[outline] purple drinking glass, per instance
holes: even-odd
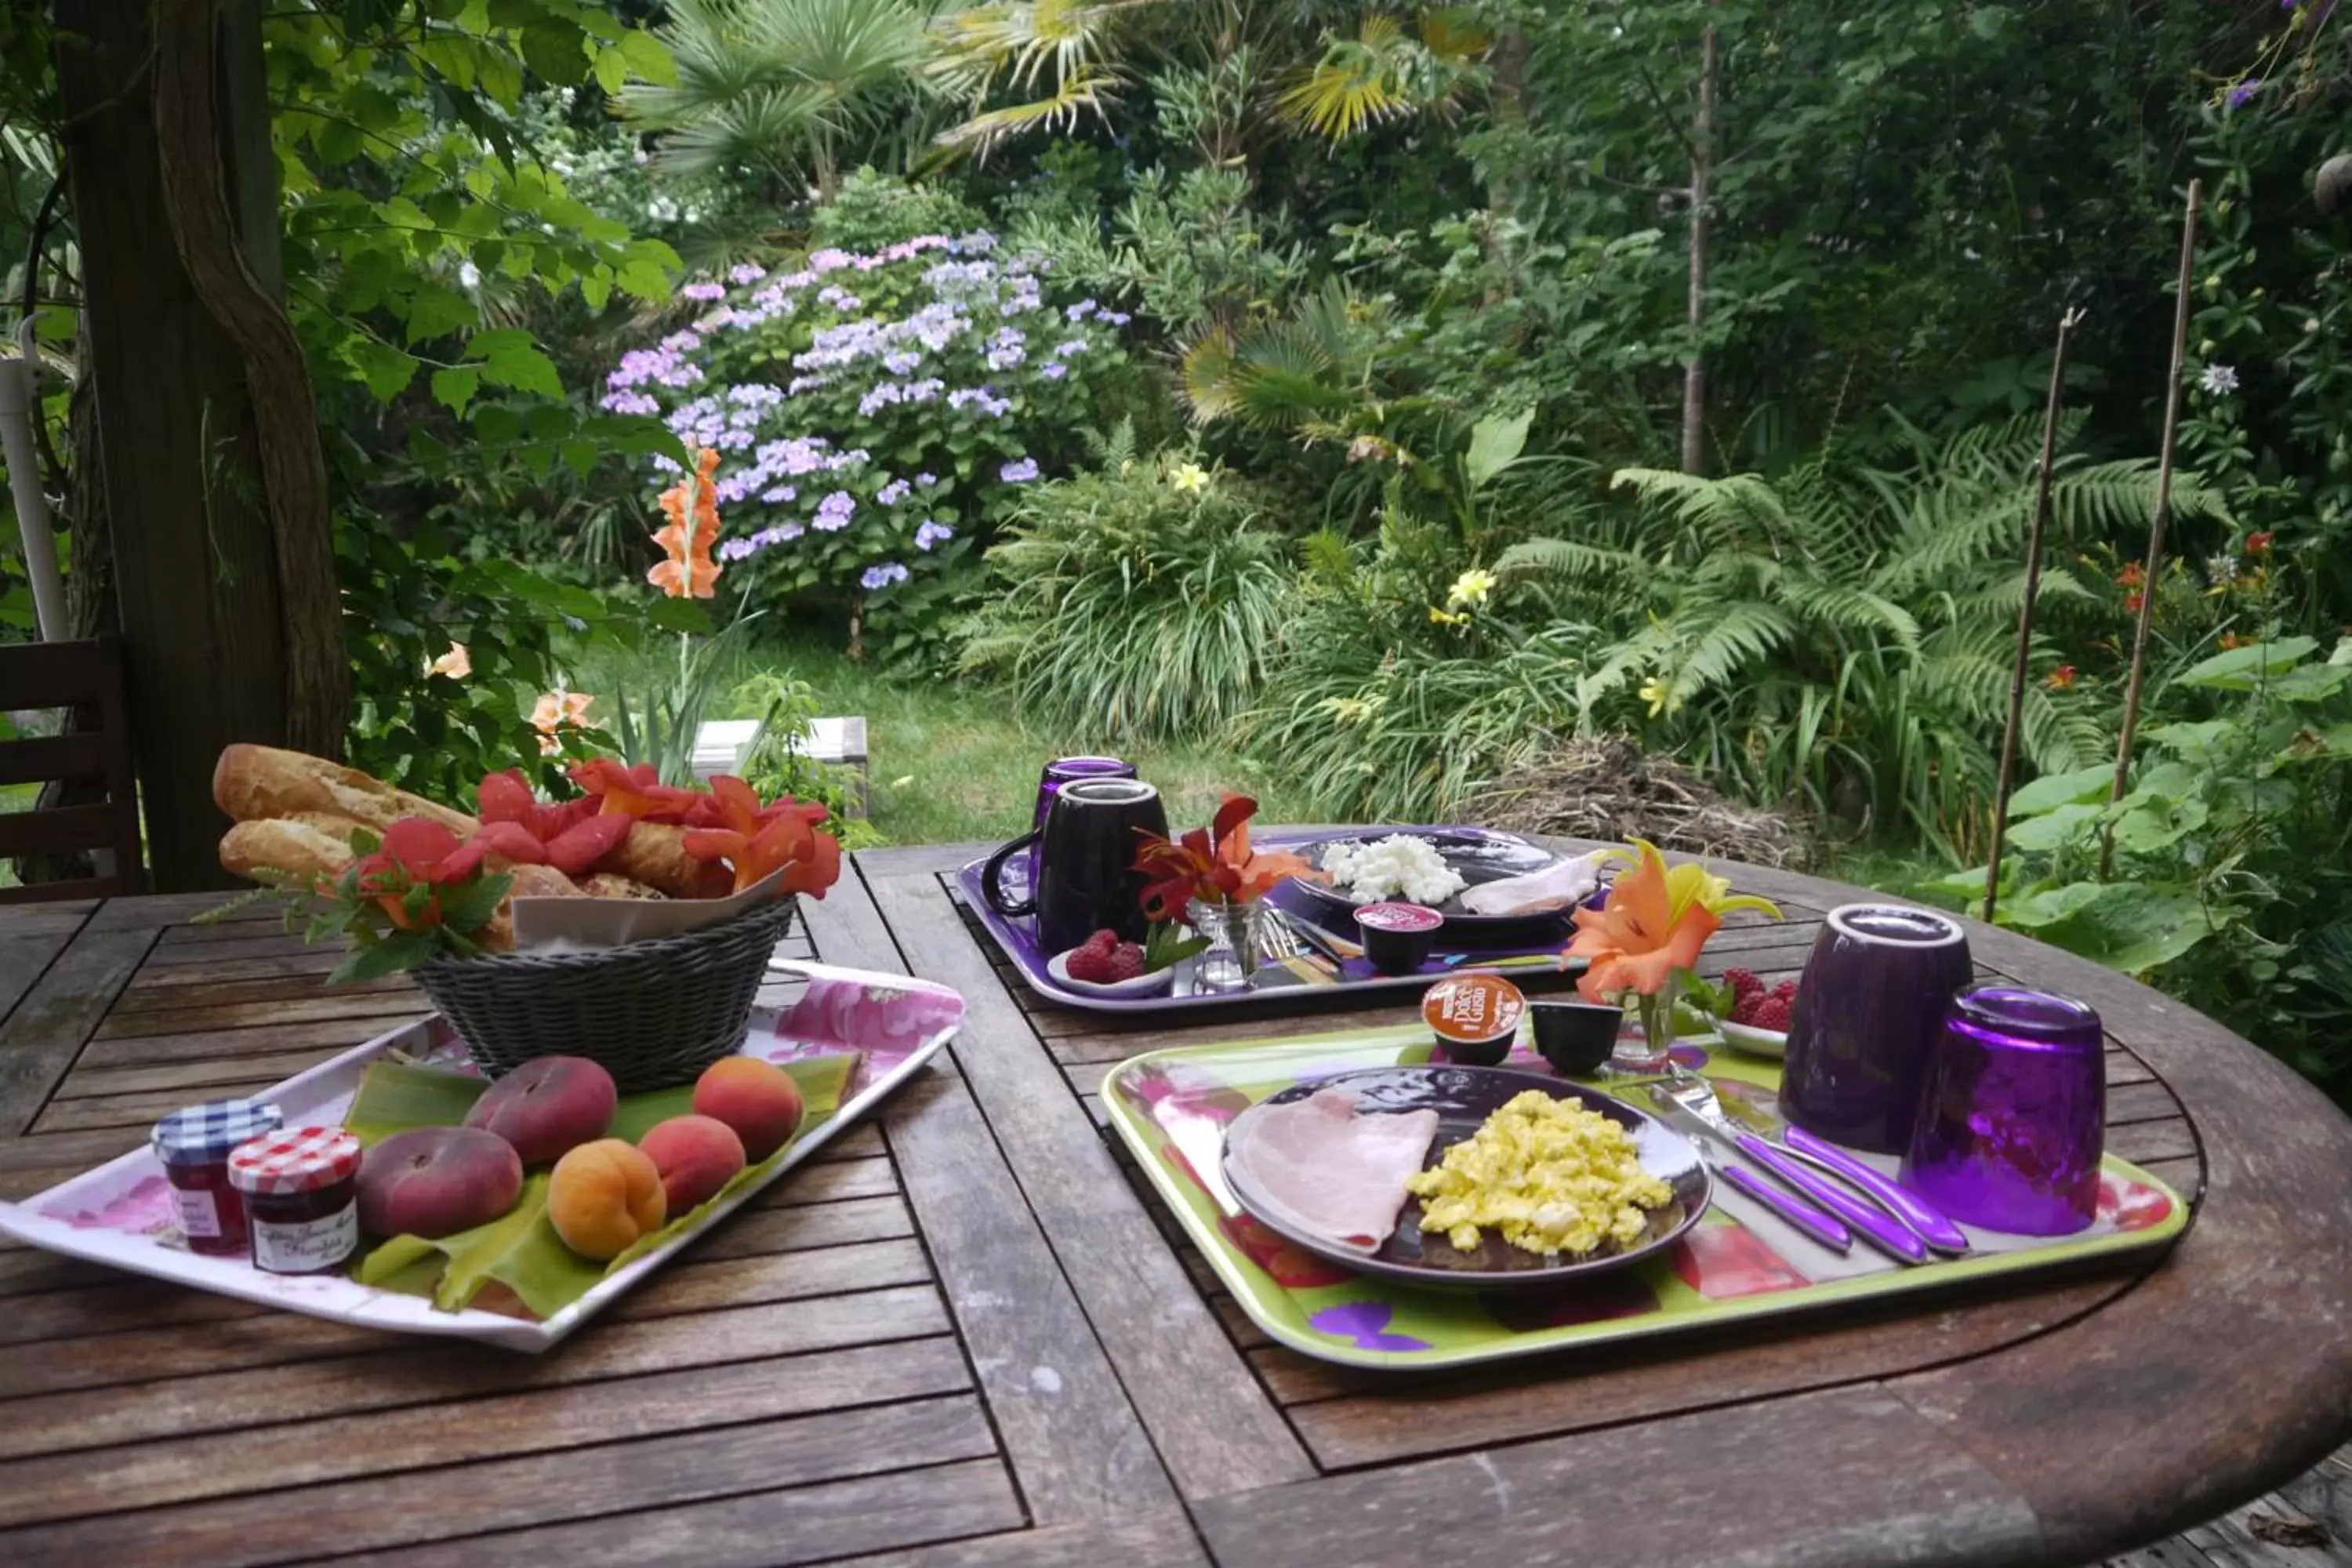
[[[1901,1155],[1909,1146],[1923,1083],[1952,996],[1974,977],[1967,937],[1955,921],[1934,912],[1894,906],[1854,904],[1832,910],[1801,974],[1791,1016],[1780,1100],[1787,1121],[1831,1142],[1866,1152]]]
[[[2104,1140],[2104,1039],[2099,1016],[2090,1005],[2063,995],[2000,984],[1970,986],[1953,1000],[1923,1094],[1919,1121],[1901,1169],[1901,1181],[1956,1220],[2002,1232],[2038,1236],[2069,1235],[2090,1226],[2095,1217]]]
[[[1138,765],[1117,758],[1082,755],[1061,758],[1046,763],[1041,775],[1033,818],[1032,831],[1040,835],[1027,853],[1028,886],[1034,891],[1037,886],[1040,855],[1037,845],[1056,795],[1065,784],[1084,779],[1099,778],[1134,779],[1139,776]]]

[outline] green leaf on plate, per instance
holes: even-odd
[[[369,1147],[395,1132],[419,1126],[457,1126],[488,1086],[487,1079],[473,1075],[421,1068],[380,1058],[365,1067],[360,1089],[344,1118],[344,1126]]]

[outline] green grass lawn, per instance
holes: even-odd
[[[1120,746],[1098,737],[1050,732],[1026,722],[1002,691],[980,683],[947,679],[918,684],[887,677],[827,648],[792,644],[759,647],[744,654],[745,671],[773,668],[796,675],[814,686],[827,715],[861,715],[866,720],[874,826],[896,845],[1006,839],[1028,830],[1040,767],[1052,757],[1107,751],[1132,759],[1167,797],[1172,828],[1204,826],[1227,789],[1251,794],[1261,801],[1260,823],[1303,821],[1310,815],[1302,797],[1285,788],[1276,771],[1212,746]]]

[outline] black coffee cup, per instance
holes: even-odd
[[[1530,1001],[1529,1007],[1536,1047],[1540,1055],[1563,1077],[1582,1077],[1595,1073],[1612,1054],[1624,1013],[1617,1006],[1561,1000]]]
[[[990,857],[981,881],[991,908],[1009,918],[1034,915],[1039,949],[1046,957],[1076,948],[1099,929],[1112,929],[1123,940],[1141,942],[1149,928],[1140,902],[1148,879],[1133,868],[1145,834],[1166,836],[1165,808],[1155,786],[1132,779],[1096,778],[1066,784],[1058,792],[1041,828],[1004,845]],[[1005,863],[1034,844],[1037,849],[1037,874],[1029,900],[1014,900],[1003,888]]]

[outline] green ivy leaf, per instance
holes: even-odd
[[[436,370],[431,376],[430,385],[434,398],[461,418],[478,388],[481,373],[467,365]]]
[[[420,285],[409,301],[405,328],[407,342],[411,344],[478,325],[479,313],[473,300],[459,291],[430,283]]]
[[[479,361],[490,384],[560,399],[564,393],[554,363],[524,330],[509,328],[477,333],[467,344],[467,359]]]
[[[381,403],[387,403],[403,392],[413,380],[418,363],[412,355],[370,339],[357,339],[349,346],[352,359],[372,395]]]

